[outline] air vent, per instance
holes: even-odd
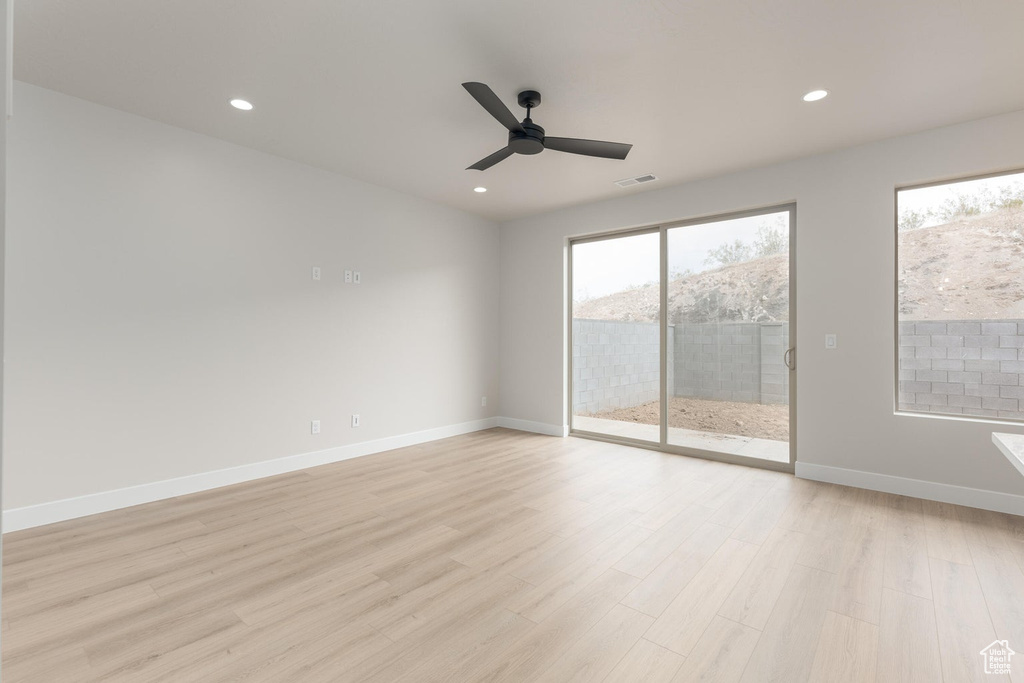
[[[643,175],[616,181],[614,183],[621,187],[627,187],[639,184],[650,182],[657,180],[656,176],[652,174]]]

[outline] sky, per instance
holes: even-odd
[[[573,299],[578,300],[599,297],[659,280],[659,233],[646,234],[578,244],[573,246]],[[691,270],[694,274],[717,266],[704,264],[710,251],[722,245],[739,239],[752,245],[759,227],[779,217],[788,222],[788,213],[784,212],[674,228],[668,230],[670,273]]]

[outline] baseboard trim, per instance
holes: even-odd
[[[509,424],[501,424],[502,418],[492,417],[364,442],[176,478],[3,511],[3,533],[11,532],[221,487],[418,444],[492,428],[500,425],[516,429],[520,428]]]
[[[993,511],[1024,516],[1024,496],[888,475],[800,462],[796,463],[796,476],[801,478],[884,492]]]
[[[552,436],[560,437],[564,437],[568,436],[568,427],[546,423],[503,417],[497,418],[498,426],[516,430],[530,432]]]

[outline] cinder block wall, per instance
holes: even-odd
[[[677,366],[674,385],[676,396],[689,396],[734,401],[788,404],[789,378],[783,362],[783,355],[789,344],[789,324],[785,322],[767,323],[685,323],[676,326],[674,353]]]
[[[573,384],[573,414],[585,414],[633,406],[659,399],[660,350],[659,327],[658,323],[634,323],[578,319],[574,319],[572,324]],[[672,377],[672,361],[670,357],[669,372]]]
[[[789,344],[789,323],[772,323],[687,323],[669,326],[668,388],[673,395],[750,402],[788,404],[789,376],[782,357]],[[658,324],[573,319],[573,410],[575,414],[585,414],[638,405],[658,399]]]
[[[1024,320],[998,321],[957,320],[953,321],[900,322],[899,375],[898,405],[900,410],[1018,419],[1024,419]]]

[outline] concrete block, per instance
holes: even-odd
[[[960,383],[938,382],[933,382],[931,390],[932,394],[960,395],[964,395],[964,384]]]
[[[1000,392],[999,396],[1002,398],[1010,398],[1020,400],[1024,400],[1024,386],[1016,386],[1004,385],[999,387]]]
[[[972,348],[961,347],[959,348],[947,349],[947,358],[955,358],[965,360],[977,360],[982,358],[982,349],[976,347]]]
[[[943,335],[947,333],[947,324],[944,322],[916,322],[914,325],[914,330],[913,334],[920,335]]]
[[[910,335],[915,334],[915,327],[916,323],[912,322],[899,322],[898,326],[898,330],[900,335]]]
[[[969,415],[979,417],[998,417],[998,412],[994,410],[983,409],[963,408],[963,415]]]
[[[963,408],[982,408],[982,398],[974,396],[954,395],[950,395],[947,400],[949,406],[957,406]]]
[[[1017,410],[1015,411],[999,411],[998,416],[1002,418],[1006,418],[1010,419],[1019,420],[1024,419],[1024,412]]]
[[[1019,406],[1017,399],[1010,399],[991,397],[986,397],[982,399],[983,402],[982,407],[991,410],[1016,411]]]
[[[981,322],[982,334],[987,335],[1017,335],[1017,322]]]
[[[966,360],[964,369],[967,371],[994,372],[999,371],[999,367],[1000,361],[996,360]]]
[[[908,370],[926,370],[931,369],[931,361],[927,359],[922,359],[900,358],[900,368]]]
[[[926,370],[918,370],[916,374],[916,380],[920,381],[939,382],[946,382],[948,377],[946,371]]]
[[[931,346],[931,337],[927,335],[901,335],[899,342],[900,346]]]
[[[951,322],[947,324],[947,334],[964,335],[978,335],[982,334],[981,325],[980,323],[963,322]]]
[[[964,370],[964,360],[933,359],[932,362],[932,369],[937,370],[941,370],[960,371]],[[931,349],[935,347],[927,347]]]
[[[980,383],[982,380],[982,372],[966,372],[952,371],[948,373],[948,382],[967,383]]]
[[[916,350],[912,357],[927,359],[947,359],[949,350],[944,346],[923,346],[919,347],[908,347]]]
[[[999,370],[1003,373],[1024,373],[1024,361],[1018,360],[999,361]]]
[[[904,392],[925,393],[931,392],[931,383],[924,381],[901,381],[899,384],[899,389]]]
[[[947,396],[928,393],[920,393],[916,395],[916,401],[917,405],[928,406],[936,405],[947,406]]]
[[[982,383],[986,385],[1019,385],[1019,378],[1017,374],[1007,373],[996,373],[983,373]]]
[[[997,385],[975,384],[965,383],[965,395],[971,396],[988,397],[998,397],[1000,392],[1000,387]]]
[[[931,335],[931,346],[937,346],[949,348],[964,346],[964,337],[955,335]]]
[[[968,347],[991,348],[997,348],[999,345],[999,337],[994,335],[964,335],[964,346]]]
[[[1013,348],[981,348],[982,359],[987,360],[1014,360],[1019,353]]]
[[[1024,336],[1013,335],[1011,336],[999,336],[999,348],[1012,348],[1017,349],[1024,348]]]

